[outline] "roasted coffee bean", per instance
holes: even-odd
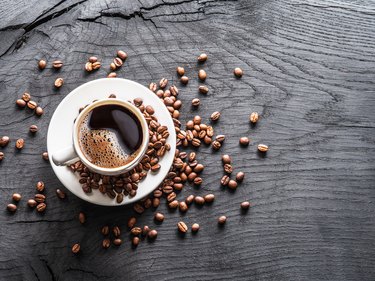
[[[225,216],[221,216],[218,218],[218,222],[220,225],[224,225],[226,223],[227,217]]]
[[[127,225],[129,229],[130,227],[130,229],[134,227],[136,223],[136,221],[137,221],[135,217],[130,217],[128,220]]]
[[[58,69],[59,69],[63,66],[63,62],[59,60],[56,60],[52,62],[52,64],[53,68]]]
[[[113,72],[110,72],[107,76],[107,78],[116,78],[117,77],[117,73]]]
[[[198,223],[194,223],[191,228],[192,230],[192,232],[197,232],[199,230],[200,226]]]
[[[207,60],[208,56],[207,54],[203,53],[198,56],[198,61],[201,62],[205,62]]]
[[[145,225],[142,230],[142,235],[145,236],[146,236],[151,229],[150,230],[149,226]]]
[[[201,185],[203,181],[201,177],[196,177],[193,181],[194,184],[197,185]]]
[[[44,212],[46,208],[47,207],[45,203],[39,203],[36,207],[37,212]]]
[[[194,115],[193,121],[195,125],[197,125],[201,124],[201,120],[202,120],[200,116],[196,115],[195,117]]]
[[[101,230],[101,233],[105,236],[109,234],[109,226],[103,226]]]
[[[198,73],[198,76],[200,80],[204,81],[205,80],[207,76],[206,72],[202,69],[200,69]]]
[[[224,175],[221,179],[221,184],[224,186],[228,185],[229,181],[230,181],[230,177],[228,175]]]
[[[210,118],[211,118],[212,121],[217,121],[220,117],[221,113],[220,115],[220,112],[217,111],[212,113]]]
[[[229,180],[228,185],[229,188],[234,190],[235,189],[237,188],[238,184],[235,180]]]
[[[228,174],[231,174],[233,171],[233,166],[232,168],[231,164],[224,164],[223,169],[224,167],[224,171]]]
[[[43,152],[42,154],[42,158],[47,161],[49,160],[48,152]]]
[[[128,56],[127,53],[121,50],[118,50],[117,52],[117,56],[123,60],[123,61],[127,59]]]
[[[35,110],[35,114],[38,116],[39,116],[43,115],[44,111],[43,110],[40,106],[37,106]]]
[[[153,115],[155,113],[154,109],[151,105],[147,105],[145,110],[146,110],[147,113],[151,115]],[[162,133],[161,131],[160,133]]]
[[[41,59],[40,61],[39,59],[38,66],[40,70],[41,70],[45,69],[47,62],[45,60]]]
[[[2,136],[0,139],[0,147],[5,147],[10,142],[10,138],[7,136]]]
[[[189,195],[185,200],[186,204],[190,205],[193,201],[194,201],[195,197],[194,195]]]
[[[4,153],[2,152],[0,152],[0,160],[1,162],[4,158]]]
[[[151,239],[156,239],[156,238],[158,234],[159,233],[155,230],[150,230],[148,233],[148,237]]]
[[[152,206],[155,208],[157,208],[160,204],[160,199],[158,198],[153,198],[152,202]]]
[[[87,72],[91,72],[93,70],[93,66],[91,62],[87,62],[85,65],[85,69]]]
[[[25,92],[24,94],[23,92],[22,99],[26,102],[30,101],[31,97],[31,95],[27,92]]]
[[[159,222],[165,221],[164,220],[164,215],[161,213],[157,212],[156,214],[155,212],[154,219]]]
[[[54,83],[54,85],[56,88],[60,88],[64,83],[64,79],[60,77],[61,78],[57,78]]]
[[[84,224],[86,220],[86,217],[84,213],[82,212],[80,212],[78,216],[79,222],[82,224]]]
[[[174,85],[172,85],[169,89],[170,93],[174,96],[176,96],[180,93],[179,92],[178,88]]]
[[[101,63],[99,62],[95,62],[91,64],[93,65],[92,66],[93,70],[96,70],[100,68],[101,67]]]
[[[36,125],[32,125],[29,127],[29,131],[32,133],[36,133],[38,131],[38,127]]]
[[[217,150],[221,148],[221,143],[218,141],[216,140],[212,142],[212,148],[215,150]]]
[[[242,77],[243,73],[242,69],[237,67],[237,68],[234,69],[234,75],[238,78]]]
[[[168,207],[172,209],[176,209],[179,205],[179,202],[176,200],[171,201],[168,205]]]
[[[198,98],[194,98],[191,103],[192,103],[192,106],[198,107],[200,104],[200,100]]]
[[[241,137],[239,140],[239,144],[243,146],[248,146],[250,142],[249,138],[247,137]]]
[[[115,59],[114,57],[113,63],[114,63],[116,67],[121,67],[123,64],[123,62],[121,58],[117,57]]]
[[[163,187],[163,193],[167,194],[171,194],[169,193],[173,192],[173,187],[168,185],[167,185]]]
[[[56,190],[56,195],[61,199],[65,199],[66,195],[65,192],[61,191],[63,190],[57,189]]]
[[[188,227],[183,221],[179,221],[181,222],[178,222],[177,226],[179,231],[182,233],[186,233],[188,231]]]
[[[116,246],[120,246],[122,244],[122,240],[119,238],[117,238],[113,240],[113,244]]]
[[[21,108],[24,108],[26,106],[26,102],[22,99],[18,99],[16,102],[16,105]]]
[[[133,246],[136,246],[134,247],[138,246],[139,242],[140,242],[140,238],[136,236],[132,238],[132,242]]]
[[[180,201],[182,202],[179,202],[179,210],[182,212],[186,212],[188,210],[188,206],[184,201]]]
[[[112,232],[115,237],[119,237],[121,233],[120,228],[118,226],[114,226],[112,229]]]
[[[172,202],[171,201],[175,200],[176,197],[176,193],[174,192],[170,192],[172,193],[168,194],[167,199],[168,202]]]
[[[199,173],[203,171],[204,169],[204,165],[202,164],[198,164],[194,167],[193,171],[197,173]]]
[[[215,195],[213,194],[208,194],[204,196],[204,199],[206,203],[210,203],[214,201],[215,197]]]
[[[203,205],[205,203],[205,199],[204,198],[200,196],[196,196],[194,199],[195,203],[198,205]]]
[[[36,186],[36,190],[39,192],[43,192],[45,188],[45,185],[43,181],[38,181],[40,182],[37,182]]]
[[[15,212],[17,210],[17,206],[14,204],[8,204],[7,206],[7,210],[10,212]]]
[[[121,193],[118,193],[116,197],[116,202],[119,204],[123,201],[124,197],[125,196]]]
[[[135,203],[133,206],[134,211],[139,214],[141,214],[145,211],[144,210],[143,206],[138,203]]]
[[[156,190],[153,192],[153,196],[157,198],[160,198],[162,195],[162,191],[160,190]],[[170,190],[173,191],[173,189]]]
[[[165,78],[162,78],[159,82],[159,87],[163,89],[167,86],[168,82],[169,81]]]
[[[111,243],[110,241],[111,240],[107,238],[102,241],[102,246],[104,249],[108,249],[109,248]]]
[[[198,139],[197,138],[193,138],[193,141],[192,139],[191,144],[195,147],[199,147],[201,145],[201,141]]]
[[[255,124],[258,120],[259,118],[259,114],[256,112],[252,112],[250,116],[249,117],[250,122]]]
[[[80,251],[80,244],[77,243],[72,246],[72,251],[74,254],[78,254]]]
[[[245,176],[244,172],[241,171],[237,173],[236,176],[236,181],[238,182],[242,182]]]
[[[160,170],[161,166],[160,164],[157,164],[151,167],[151,169],[152,172],[158,172],[156,171]]]
[[[30,100],[31,101],[27,102],[27,107],[32,110],[36,109],[37,105],[38,104],[34,101]]]
[[[19,202],[21,199],[22,198],[21,194],[17,193],[15,193],[12,195],[12,199],[16,202]]]
[[[131,230],[131,234],[135,235],[136,236],[140,235],[142,233],[142,229],[139,227],[133,227]]]
[[[89,62],[93,63],[98,61],[98,58],[94,56],[90,56],[92,57],[89,57]]]
[[[17,139],[15,146],[17,149],[21,150],[24,146],[24,139],[20,138],[21,139]]]
[[[35,194],[34,198],[36,202],[41,203],[45,202],[46,197],[44,196],[46,195],[40,194]]]
[[[188,179],[189,182],[195,181],[194,180],[197,176],[197,174],[193,172],[191,172],[190,174],[189,172]],[[190,166],[189,168],[191,169]]]
[[[30,208],[35,208],[33,207],[37,206],[38,203],[33,199],[29,199],[27,203]]]
[[[110,69],[113,71],[117,69],[117,67],[115,63],[113,62],[111,62],[110,65]]]
[[[241,209],[245,210],[249,209],[250,205],[250,202],[246,201],[245,201],[240,204],[241,208]]]
[[[200,86],[199,87],[199,92],[202,94],[207,94],[209,90],[207,86],[202,85]]]
[[[225,138],[225,135],[217,135],[215,139],[217,141],[221,143],[224,142]]]
[[[180,79],[181,83],[186,85],[189,81],[189,78],[186,76],[182,76]]]
[[[182,76],[186,73],[185,72],[184,68],[179,66],[179,68],[178,66],[176,70],[178,74],[178,75]]]
[[[258,146],[258,150],[261,152],[267,152],[269,148],[268,147],[267,145],[263,144],[259,144]]]
[[[225,164],[231,164],[231,157],[230,156],[225,154],[226,155],[222,155],[222,163]]]

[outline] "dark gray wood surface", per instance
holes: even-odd
[[[20,1],[2,0],[0,11],[0,135],[9,135],[13,141],[7,148],[1,150],[7,155],[0,165],[1,210],[0,215],[0,280],[341,280],[375,280],[375,47],[375,4],[372,0],[281,1],[245,0],[240,1],[198,0],[163,1],[39,0]],[[202,147],[197,158],[207,166],[203,174],[204,182],[200,190],[187,186],[180,196],[213,192],[216,196],[215,204],[201,208],[191,207],[186,215],[168,211],[164,203],[158,209],[167,215],[163,225],[153,223],[153,210],[149,210],[139,217],[140,224],[147,224],[157,229],[160,234],[154,243],[142,242],[136,250],[131,248],[125,221],[133,214],[132,207],[106,208],[88,204],[69,193],[65,202],[55,196],[55,188],[63,188],[47,162],[40,158],[45,149],[48,124],[54,110],[65,95],[82,83],[106,76],[109,63],[119,48],[128,52],[129,58],[118,74],[146,85],[164,76],[180,87],[180,97],[184,103],[181,120],[185,121],[198,113],[206,121],[214,110],[222,111],[222,117],[214,128],[228,137],[219,153],[212,154],[210,149]],[[219,180],[222,173],[219,157],[224,152],[233,156],[235,168],[246,172],[246,180],[234,193],[220,187]],[[26,200],[35,194],[34,184],[42,179],[47,185],[48,206],[45,215],[39,215],[26,207]],[[102,249],[100,229],[104,224],[119,225],[123,230],[124,244],[118,248]],[[26,90],[45,108],[45,115],[40,118],[15,107],[15,100]],[[209,60],[203,65],[209,75],[206,82],[211,91],[205,97],[198,93],[196,56],[201,52],[209,53]],[[35,65],[40,58],[64,60],[65,65],[58,74],[49,68],[40,73]],[[176,233],[176,224],[182,218],[190,225],[197,221],[202,228],[195,237],[189,233],[183,238]],[[87,75],[82,68],[89,55],[97,55],[105,65],[99,71]],[[19,192],[24,196],[14,216],[5,209],[13,192]],[[175,71],[177,65],[184,66],[190,79],[187,87],[179,85]],[[261,119],[254,129],[247,123],[251,111],[260,111]],[[264,159],[255,151],[258,143],[268,143],[270,150]],[[20,152],[14,151],[14,140],[20,137],[26,138],[25,148]],[[247,135],[253,140],[248,148],[239,148],[238,137]],[[250,200],[253,206],[247,214],[240,213],[239,204],[244,200]],[[61,75],[67,82],[59,91],[53,89],[53,80]],[[200,96],[202,104],[197,112],[191,109],[190,100]],[[224,213],[229,219],[224,228],[218,228],[216,218]],[[36,123],[41,129],[34,138],[28,134],[28,126]],[[81,242],[82,252],[78,257],[71,254],[71,245]],[[76,220],[79,210],[87,213],[87,223],[83,226]],[[232,72],[235,67],[241,67],[245,73],[242,79],[235,79]]]

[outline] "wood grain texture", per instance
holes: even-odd
[[[375,280],[375,274],[375,54],[375,6],[372,0],[247,1],[193,0],[161,1],[40,0],[18,1],[2,0],[0,13],[0,135],[10,135],[13,143],[3,150],[7,157],[0,164],[1,211],[0,216],[0,280],[320,280]],[[131,207],[105,208],[86,203],[69,193],[65,203],[55,196],[55,188],[63,188],[48,164],[40,158],[45,149],[48,124],[54,110],[65,95],[82,83],[106,76],[109,64],[118,48],[128,52],[129,58],[118,74],[146,85],[165,76],[180,87],[180,96],[184,103],[181,120],[187,120],[197,113],[206,121],[214,110],[223,112],[215,130],[228,136],[224,145],[218,154],[205,147],[200,147],[198,159],[207,166],[203,174],[204,182],[200,190],[188,186],[178,195],[215,193],[216,199],[212,206],[192,207],[186,215],[168,211],[164,203],[157,209],[167,215],[162,225],[154,225],[152,209],[139,217],[139,222],[156,228],[160,234],[154,243],[144,242],[134,251],[127,240],[126,221],[133,214]],[[235,169],[246,172],[246,179],[236,192],[229,192],[219,186],[222,170],[219,157],[223,152],[233,156]],[[102,249],[99,229],[106,224],[121,226],[126,243],[119,248]],[[28,210],[25,200],[34,195],[34,186],[37,180],[45,181],[48,206],[44,216]],[[43,107],[46,114],[40,118],[15,107],[15,100],[27,89]],[[176,223],[182,218],[189,225],[197,221],[201,226],[199,233],[181,238],[176,231]],[[65,65],[58,73],[51,70],[38,71],[36,65],[39,58],[64,60]],[[82,69],[89,55],[98,55],[105,66],[88,76]],[[198,94],[197,70],[203,67],[209,73],[205,84],[211,89],[207,97]],[[18,210],[13,216],[5,210],[12,193],[18,191],[24,195]],[[190,79],[186,87],[179,84],[175,71],[177,65],[184,66]],[[253,128],[248,124],[248,116],[253,110],[261,113],[259,124]],[[268,143],[270,150],[265,158],[259,156],[255,150],[258,143]],[[240,212],[239,203],[248,199],[254,205],[246,215]],[[25,148],[17,154],[14,149],[14,139],[26,138]],[[203,51],[209,54],[209,59],[202,67],[195,62],[197,55]],[[60,75],[67,81],[59,91],[53,90],[53,82]],[[81,243],[82,253],[78,257],[72,254],[70,248],[76,241]],[[247,135],[252,141],[248,148],[239,147],[238,138]],[[41,130],[35,137],[28,136],[28,126],[35,123]],[[201,97],[201,107],[196,111],[189,107],[193,97]],[[224,228],[217,227],[217,216],[227,214],[228,221]],[[77,217],[80,210],[87,214],[87,224],[80,226]],[[240,80],[233,77],[234,67],[241,67],[245,74]]]

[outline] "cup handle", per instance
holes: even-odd
[[[71,147],[67,147],[56,152],[52,155],[52,160],[56,166],[65,166],[73,163],[79,160],[79,158],[74,149],[73,146],[69,146]]]

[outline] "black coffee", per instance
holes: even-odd
[[[141,124],[138,118],[129,110],[119,105],[110,104],[96,107],[84,117],[80,125],[79,132],[79,142],[81,150],[86,158],[92,163],[100,167],[107,168],[114,168],[123,166],[130,162],[135,158],[142,143],[143,136]]]

